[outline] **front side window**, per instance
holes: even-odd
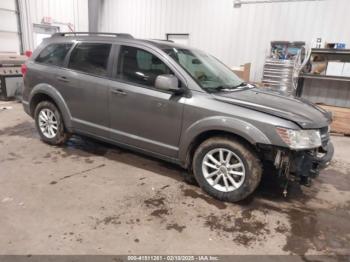
[[[35,60],[36,62],[46,64],[58,66],[63,66],[64,60],[66,55],[70,49],[72,45],[73,44],[67,43],[63,43],[59,44],[51,44],[44,48]]]
[[[164,74],[172,74],[171,70],[169,69],[167,65],[163,62],[156,56],[151,53],[139,48],[128,46],[121,46],[120,53],[118,61],[117,78],[122,80],[151,87],[155,87],[155,80],[157,76]]]
[[[218,60],[214,57],[210,55],[200,51],[195,50],[174,48],[170,48],[164,50],[167,54],[177,62],[181,67],[185,69],[200,86],[205,90],[211,92],[216,90],[227,89],[232,89],[238,87],[244,83],[241,79],[234,74],[231,70]]]
[[[72,69],[100,76],[107,76],[107,70],[108,60],[111,48],[111,44],[89,43],[81,43],[76,46],[72,52],[70,57],[70,61],[68,67]]]

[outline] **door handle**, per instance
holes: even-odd
[[[69,82],[69,78],[68,80],[65,76],[59,76],[58,75],[57,80],[64,82]]]
[[[122,89],[112,89],[111,92],[117,95],[120,95],[125,96],[127,93]]]

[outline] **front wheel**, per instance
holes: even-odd
[[[194,155],[193,164],[194,174],[201,188],[210,195],[222,201],[235,202],[242,200],[252,193],[257,187],[261,179],[262,169],[260,161],[253,150],[247,145],[233,138],[227,137],[215,137],[205,141],[199,146]]]
[[[42,140],[49,144],[56,145],[60,145],[66,142],[70,135],[65,131],[63,121],[60,113],[56,106],[52,103],[48,101],[44,101],[39,103],[36,107],[34,115],[36,126]]]

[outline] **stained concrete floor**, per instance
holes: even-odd
[[[183,171],[176,166],[86,138],[75,136],[63,147],[49,146],[40,141],[32,120],[23,112],[21,104],[14,102],[0,102],[0,254],[226,254],[325,254],[350,255],[350,137],[332,136],[336,151],[333,163],[315,180],[312,188],[303,188],[293,185],[287,198],[283,198],[280,190],[271,179],[264,178],[262,184],[251,198],[238,204],[222,203],[207,196],[197,187],[183,182]]]

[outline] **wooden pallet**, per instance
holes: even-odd
[[[331,127],[331,132],[336,133],[338,133],[346,135],[350,135],[350,108],[337,107],[321,104],[317,105],[321,107],[328,111],[332,112],[333,116],[333,121]]]

